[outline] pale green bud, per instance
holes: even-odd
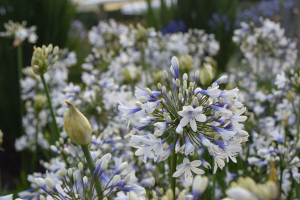
[[[73,179],[75,183],[77,180],[77,174],[75,173],[73,173]]]
[[[57,46],[55,46],[53,50],[53,54],[58,54],[59,52],[59,47]]]
[[[44,196],[42,195],[41,194],[39,199],[42,200],[46,200]]]
[[[162,93],[166,93],[166,87],[164,85],[162,88]]]
[[[162,196],[164,193],[164,189],[162,188],[160,188],[159,192]]]
[[[181,86],[180,85],[180,80],[178,79],[177,78],[175,82],[177,87]]]
[[[187,81],[188,77],[189,76],[185,73],[184,72],[183,79],[185,81]]]
[[[132,191],[130,191],[129,194],[129,199],[132,200],[138,200],[138,197],[136,193]]]
[[[64,119],[64,124],[65,130],[70,138],[71,138],[72,142],[78,145],[87,145],[90,143],[91,139],[92,132],[92,128],[89,122],[85,116],[80,112],[70,103],[66,101],[64,102],[68,105],[69,109]]]
[[[149,88],[145,88],[145,92],[150,96],[152,96],[152,92]]]
[[[169,200],[170,200],[174,199],[173,194],[173,192],[171,188],[169,188],[168,190],[167,188],[166,195]]]
[[[62,173],[63,176],[65,176],[67,172],[66,171],[65,167],[61,167],[61,169],[60,169]]]
[[[168,72],[165,70],[163,70],[163,77],[166,79],[168,79]]]
[[[160,91],[162,87],[161,83],[158,83],[157,86]]]
[[[179,200],[186,200],[185,195],[184,191],[183,193],[182,191],[179,195]]]
[[[170,123],[172,122],[171,117],[169,115],[166,119],[167,122]]]
[[[83,171],[83,164],[80,162],[79,161],[78,168],[80,171]]]
[[[36,95],[34,97],[34,107],[35,111],[37,114],[45,107],[45,103],[47,100],[45,96],[40,94]]]
[[[71,177],[73,173],[73,171],[71,167],[70,169],[69,167],[68,172],[69,177]]]
[[[272,199],[276,199],[278,196],[278,189],[276,183],[274,181],[270,181],[270,180],[266,182],[265,185],[267,189],[269,194],[270,194],[270,198]]]
[[[204,66],[202,70],[200,72],[200,81],[202,85],[209,85],[211,82],[213,78],[212,67],[208,64],[204,64]]]

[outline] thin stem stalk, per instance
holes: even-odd
[[[178,134],[174,137],[176,138],[173,143],[174,143],[174,146],[172,152],[172,158],[171,173],[171,187],[173,194],[174,199],[176,199],[175,195],[176,183],[176,177],[173,177],[173,175],[176,171],[177,161],[177,155],[175,151],[176,142],[177,142],[179,136]]]
[[[35,133],[35,148],[33,154],[31,166],[31,172],[33,173],[35,170],[35,164],[37,156],[38,142],[38,136],[39,128],[38,130],[39,121],[39,117],[37,116],[36,132]]]
[[[89,150],[88,145],[81,145],[83,151],[86,159],[87,161],[88,166],[91,173],[92,175],[95,169],[95,166],[91,155]],[[98,178],[95,179],[95,184],[96,190],[98,194],[102,192],[101,187],[100,182]],[[102,197],[98,198],[101,199],[102,199]]]
[[[22,98],[22,90],[20,82],[22,78],[23,58],[22,51],[22,47],[20,44],[17,48],[18,65],[18,73],[19,89],[19,99],[20,115],[20,136],[23,135],[23,131],[22,118],[24,113],[23,106],[23,102],[21,96]]]
[[[54,141],[58,140],[59,138],[60,133],[56,120],[53,108],[51,101],[51,100],[49,92],[48,87],[45,80],[44,75],[41,75],[41,79],[44,87],[47,98],[50,111],[51,115],[55,128],[56,133],[56,137],[53,139],[55,139]]]
[[[216,179],[216,173],[214,173],[213,176],[213,180],[212,191],[211,196],[212,194],[211,199],[214,200],[215,198],[215,193]]]

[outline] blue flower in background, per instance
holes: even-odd
[[[260,16],[264,18],[269,18],[275,15],[280,14],[283,8],[287,9],[291,8],[295,6],[295,4],[294,0],[269,0],[267,1],[265,0],[250,8],[245,10],[238,9],[237,12],[237,17],[236,24],[239,25],[242,21],[246,22],[253,21],[256,23],[259,23],[259,18]]]
[[[224,27],[226,31],[229,31],[230,29],[231,24],[230,20],[229,20],[227,15],[221,15],[217,13],[213,13],[211,18],[208,22],[208,25],[214,30],[216,30],[219,26]]]
[[[181,20],[171,20],[167,26],[160,31],[164,34],[170,33],[185,32],[187,29],[185,23]]]

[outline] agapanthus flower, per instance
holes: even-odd
[[[136,103],[137,108],[130,108],[120,105],[120,109],[126,117],[137,112],[143,112],[147,117],[147,127],[157,127],[158,129],[152,134],[144,135],[136,135],[132,134],[137,128],[132,129],[131,134],[127,135],[130,139],[129,143],[132,147],[137,148],[136,155],[143,157],[144,163],[149,158],[154,158],[154,161],[161,161],[167,159],[175,145],[176,154],[182,153],[186,156],[183,167],[177,167],[179,171],[172,175],[176,177],[183,173],[187,175],[186,180],[191,183],[191,170],[198,174],[204,172],[196,167],[205,163],[204,167],[210,168],[209,164],[198,156],[200,160],[193,161],[189,162],[188,157],[195,154],[200,147],[206,148],[215,161],[215,172],[218,167],[223,168],[225,164],[224,160],[230,158],[236,163],[235,157],[242,149],[240,132],[247,138],[248,134],[243,129],[242,123],[248,118],[242,115],[246,110],[243,106],[237,99],[238,88],[230,91],[220,91],[218,83],[224,82],[225,77],[222,77],[211,85],[207,90],[203,90],[192,81],[188,85],[187,78],[188,77],[185,73],[182,86],[179,75],[179,65],[176,56],[172,58],[171,72],[173,79],[173,90],[168,82],[169,78],[165,70],[163,74],[170,90],[168,94],[167,88],[159,83],[158,86],[159,91],[151,91],[148,87],[144,91],[138,88],[136,90],[136,96],[143,99],[141,103]],[[172,146],[170,145],[164,152],[163,143],[168,141],[173,141]],[[187,168],[188,163],[197,163],[193,167]]]

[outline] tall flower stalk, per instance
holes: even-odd
[[[48,104],[50,111],[53,123],[54,123],[56,135],[53,139],[54,139],[54,141],[58,140],[60,132],[56,121],[55,114],[54,112],[48,87],[44,77],[44,74],[55,66],[58,59],[59,48],[56,46],[53,50],[53,47],[51,43],[47,48],[44,44],[41,49],[40,47],[34,48],[31,64],[33,71],[36,75],[39,75],[42,81],[47,98]]]
[[[19,94],[19,99],[20,115],[20,137],[23,133],[23,129],[22,118],[24,114],[24,111],[22,97],[22,90],[20,80],[22,79],[22,75],[23,61],[22,48],[21,43],[19,46],[18,44],[17,50],[18,54],[17,52],[18,58],[18,72]]]

